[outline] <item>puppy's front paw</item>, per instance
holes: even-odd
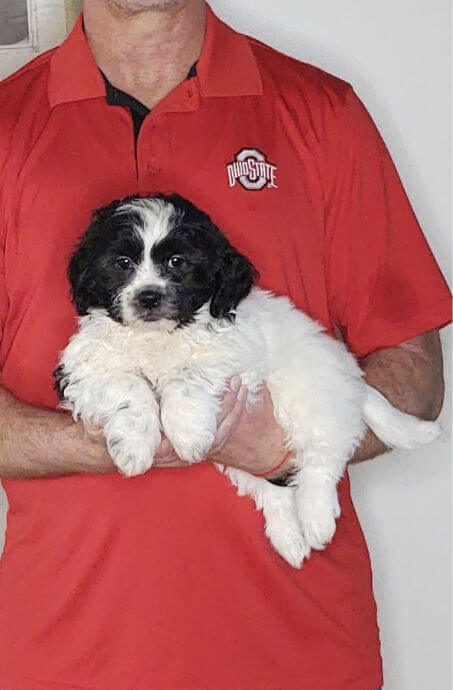
[[[198,400],[185,398],[182,406],[174,398],[171,402],[167,399],[161,410],[161,419],[164,432],[179,457],[186,462],[194,463],[206,458],[214,442],[217,424],[214,406]]]
[[[191,429],[189,433],[194,435],[191,439],[185,430],[175,429],[167,435],[179,458],[189,463],[193,463],[198,462],[206,458],[214,442],[215,433],[204,430]]]
[[[107,448],[112,459],[120,472],[126,476],[130,477],[142,474],[152,467],[155,450],[143,440],[137,443],[137,438],[132,443],[130,439],[116,435],[106,438]]]
[[[112,459],[122,474],[129,477],[141,474],[149,470],[153,463],[154,455],[162,437],[157,420],[153,425],[152,420],[139,416],[127,415],[121,415],[120,418],[115,418],[107,423],[104,429],[107,447]]]
[[[332,540],[336,530],[336,520],[340,514],[340,509],[336,487],[330,480],[323,482],[316,481],[312,482],[304,477],[303,484],[296,490],[297,502],[297,510],[300,522],[305,539],[310,548],[321,550]]]

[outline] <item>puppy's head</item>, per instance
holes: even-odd
[[[238,304],[249,292],[258,274],[248,259],[235,250],[206,214],[178,195],[157,195],[149,198],[130,197],[110,204],[96,211],[92,222],[79,244],[70,262],[69,275],[74,303],[80,316],[97,309],[104,309],[114,320],[129,325],[138,322],[170,322],[174,325],[185,325],[193,321],[201,307],[208,304],[211,315],[216,318],[229,317]]]

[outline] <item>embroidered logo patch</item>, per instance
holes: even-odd
[[[265,154],[256,149],[244,148],[235,156],[235,161],[227,165],[227,170],[229,186],[234,187],[238,181],[244,189],[258,191],[266,188],[278,188],[276,182],[277,166],[267,161]]]

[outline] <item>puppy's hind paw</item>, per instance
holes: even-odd
[[[283,559],[289,563],[293,567],[297,569],[301,568],[304,560],[310,556],[310,548],[305,539],[297,519],[294,524],[288,524],[282,525],[278,531],[266,528],[266,534],[275,549]]]
[[[324,496],[322,500],[314,496],[307,494],[301,499],[298,508],[298,514],[303,534],[308,546],[313,549],[322,550],[332,539],[336,530],[336,520],[340,514],[340,509],[336,493],[331,497]]]
[[[263,507],[263,513],[266,521],[265,532],[274,548],[284,560],[286,560],[293,568],[300,568],[304,560],[310,556],[310,547],[305,538],[298,519],[294,503],[294,499],[292,489],[282,487],[280,496],[278,501],[265,501]]]

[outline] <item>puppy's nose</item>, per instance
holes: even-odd
[[[152,290],[145,290],[137,295],[137,300],[140,306],[145,309],[151,309],[157,307],[161,303],[162,297],[162,293]]]

